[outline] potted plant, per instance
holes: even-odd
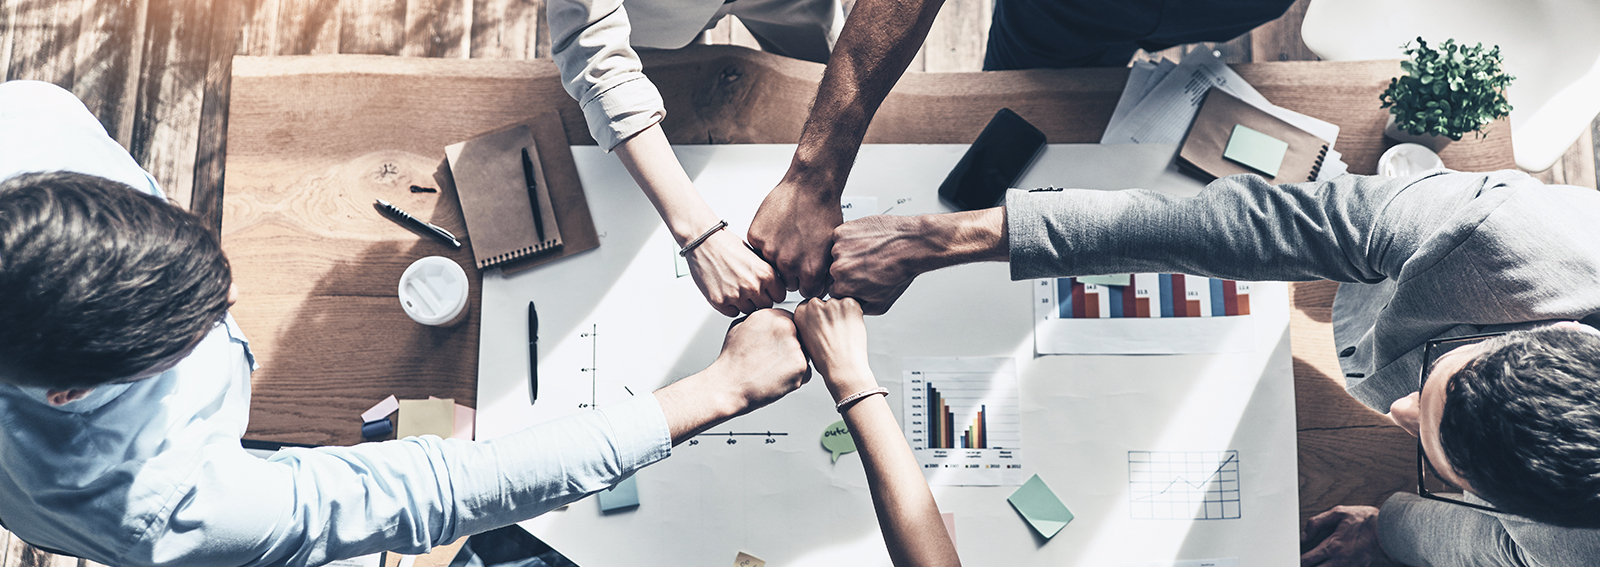
[[[1380,95],[1381,105],[1392,113],[1384,135],[1399,141],[1420,143],[1437,151],[1450,142],[1459,140],[1467,133],[1476,132],[1480,138],[1487,134],[1482,129],[1492,121],[1507,116],[1512,108],[1503,92],[1514,78],[1504,73],[1498,45],[1486,50],[1481,43],[1471,47],[1457,44],[1453,39],[1447,39],[1434,48],[1418,36],[1415,48],[1408,42],[1403,51],[1410,59],[1401,63],[1405,76],[1391,79],[1390,86]]]

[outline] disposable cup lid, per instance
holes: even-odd
[[[426,325],[437,325],[450,322],[465,309],[468,299],[469,286],[465,272],[455,261],[439,256],[428,256],[420,259],[410,265],[401,276],[398,287],[398,295],[402,308],[413,320]]]

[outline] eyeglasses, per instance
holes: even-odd
[[[1489,512],[1503,513],[1493,507],[1480,505],[1447,495],[1434,492],[1428,489],[1430,479],[1443,486],[1460,489],[1439,476],[1429,461],[1419,435],[1417,446],[1417,495],[1423,498],[1454,504]],[[1489,339],[1507,334],[1507,332],[1495,332],[1427,341],[1424,347],[1424,355],[1419,382],[1418,393],[1422,391],[1437,359],[1450,351],[1482,342]]]

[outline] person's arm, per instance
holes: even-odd
[[[855,4],[836,42],[789,168],[781,182],[766,197],[750,225],[748,241],[776,266],[785,286],[810,298],[824,293],[828,284],[829,246],[834,228],[841,224],[840,197],[860,145],[875,112],[919,50],[941,6],[943,0],[860,0]]]
[[[1580,562],[1556,561],[1550,563],[1529,558],[1497,518],[1469,508],[1425,499],[1410,493],[1395,493],[1383,504],[1380,512],[1370,519],[1381,548],[1377,555],[1407,565],[1450,565],[1501,566],[1507,567],[1531,565],[1560,566],[1593,565],[1596,558],[1592,555]],[[1583,548],[1581,537],[1571,542],[1570,550]],[[1588,552],[1596,552],[1591,534]],[[1333,567],[1341,563],[1329,561],[1328,566]]]
[[[685,245],[718,224],[721,220],[699,194],[677,159],[659,126],[653,125],[616,146],[617,156],[655,207],[679,246]],[[716,310],[727,316],[754,312],[784,300],[785,292],[771,265],[762,260],[733,230],[725,228],[714,233],[688,253],[690,272],[702,293]]]
[[[954,566],[960,562],[930,490],[884,396],[871,395],[854,402],[843,410],[842,414],[862,458],[877,517],[893,564],[897,567]],[[817,298],[799,305],[795,315],[803,343],[836,402],[855,393],[878,388],[877,383],[867,363],[866,335],[861,307],[850,298],[830,300]]]
[[[1089,190],[1009,191],[1004,209],[926,216],[916,220],[869,218],[842,225],[835,233],[832,295],[865,298],[871,311],[884,311],[917,274],[941,267],[973,261],[965,250],[979,249],[980,260],[1010,260],[1012,279],[1147,272],[1171,272],[1250,281],[1296,281],[1317,279],[1373,283],[1399,273],[1423,243],[1447,226],[1469,229],[1476,224],[1461,210],[1474,200],[1485,179],[1480,174],[1449,174],[1418,181],[1347,175],[1321,183],[1271,185],[1257,175],[1233,175],[1213,182],[1195,197],[1187,198],[1149,190],[1103,191]]]
[[[608,151],[615,151],[640,188],[651,201],[680,247],[716,225],[720,219],[703,200],[677,160],[659,126],[665,115],[664,103],[656,87],[642,74],[642,64],[629,43],[631,27],[621,0],[552,0],[546,4],[552,39],[552,55],[561,71],[565,89],[581,106],[593,138]],[[727,229],[714,234],[687,256],[694,281],[715,309],[727,316],[753,312],[783,300],[784,293],[773,269]]]
[[[810,374],[789,314],[780,310],[764,310],[732,325],[717,361],[705,370],[635,400],[562,418],[490,441],[444,440],[431,436],[345,447],[286,450],[263,462],[224,442],[208,449],[167,500],[171,504],[130,532],[133,547],[119,554],[117,565],[310,565],[383,551],[419,553],[465,536],[524,520],[608,487],[670,454],[670,448],[699,432],[778,399],[807,381]]]

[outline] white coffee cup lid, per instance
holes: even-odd
[[[1425,146],[1413,143],[1402,143],[1388,149],[1380,158],[1378,164],[1378,173],[1384,177],[1395,178],[1404,177],[1430,170],[1444,167],[1443,162],[1435,152]]]
[[[408,316],[417,322],[426,325],[439,325],[451,322],[464,310],[468,301],[469,286],[465,271],[453,260],[440,256],[428,256],[420,259],[411,264],[401,276],[398,287],[398,296],[402,307]]]

